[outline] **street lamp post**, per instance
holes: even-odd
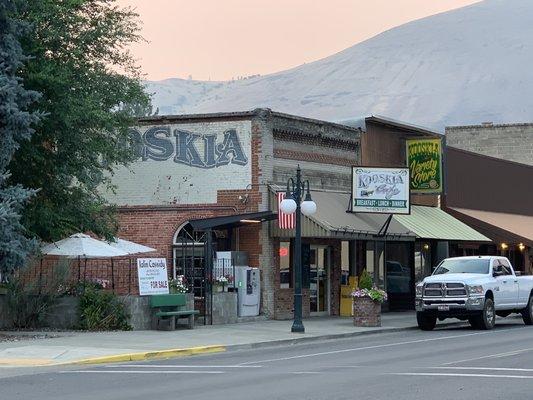
[[[301,177],[301,170],[298,164],[296,175],[296,182],[291,178],[288,179],[285,197],[280,206],[281,211],[286,214],[292,214],[296,212],[295,221],[295,254],[293,259],[294,281],[294,319],[291,332],[296,333],[304,333],[305,329],[302,320],[302,275],[301,252],[301,212],[305,215],[313,215],[316,211],[316,204],[311,198],[309,186],[309,181],[306,180],[302,182]],[[305,197],[302,203],[302,196],[305,192]]]

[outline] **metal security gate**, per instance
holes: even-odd
[[[204,232],[194,231],[190,225],[185,225],[178,233],[175,238],[173,246],[173,278],[180,275],[184,276],[185,282],[188,287],[188,291],[194,295],[194,308],[200,311],[199,317],[202,319],[204,324],[210,324],[212,319],[212,288],[210,272],[212,263],[211,261],[214,251],[211,237],[211,232]]]

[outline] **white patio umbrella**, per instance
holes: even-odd
[[[113,241],[106,242],[111,246],[117,249],[125,251],[129,254],[133,254],[146,253],[155,252],[156,249],[146,246],[130,241],[116,237]]]
[[[113,291],[115,290],[114,275],[114,268],[113,257],[129,256],[128,252],[114,247],[104,242],[93,238],[84,234],[78,233],[56,242],[43,246],[41,249],[42,254],[59,256],[69,258],[78,258],[78,282],[81,277],[81,259],[83,258],[85,262],[84,279],[87,269],[87,258],[110,258],[111,262],[111,269],[112,285]],[[41,266],[41,274],[42,272],[42,264]]]
[[[42,254],[47,255],[63,256],[69,258],[110,258],[130,255],[128,252],[112,246],[102,241],[96,240],[85,234],[77,233],[59,241],[43,246],[41,249]]]

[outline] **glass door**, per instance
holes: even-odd
[[[329,315],[329,304],[330,282],[329,278],[330,262],[330,252],[328,246],[311,246],[310,251],[310,311],[312,315]]]

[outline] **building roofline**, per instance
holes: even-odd
[[[251,117],[257,115],[256,110],[251,111],[237,112],[225,112],[209,113],[187,114],[159,115],[143,117],[138,118],[139,123],[144,123],[157,122],[155,123],[189,120],[209,119],[232,118],[240,118]]]
[[[466,150],[449,145],[447,145],[445,150],[450,150],[454,151],[468,155],[475,156],[485,159],[500,162],[525,168],[533,170],[533,166],[526,164],[500,158],[483,154],[478,153]]]
[[[377,123],[394,127],[407,132],[416,132],[424,135],[428,135],[438,137],[444,136],[444,134],[415,124],[412,124],[397,120],[391,118],[378,115],[373,115],[365,118],[365,122],[370,122]]]
[[[298,121],[311,123],[319,125],[336,127],[342,129],[360,133],[360,129],[339,123],[322,120],[273,111],[268,108],[258,108],[249,111],[227,112],[189,114],[167,115],[158,115],[138,118],[139,123],[143,124],[152,123],[168,123],[177,121],[203,120],[207,119],[246,118],[270,116],[280,118],[284,118]]]
[[[448,130],[449,129],[453,130],[466,129],[479,128],[490,129],[495,128],[516,127],[533,126],[533,122],[529,122],[527,123],[519,123],[497,124],[484,124],[468,125],[448,126],[444,129]]]
[[[325,125],[339,128],[341,129],[353,131],[359,133],[361,132],[359,128],[354,127],[340,123],[323,120],[312,118],[304,117],[291,114],[283,113],[269,110],[274,117],[291,119],[294,120],[316,124],[321,125]]]

